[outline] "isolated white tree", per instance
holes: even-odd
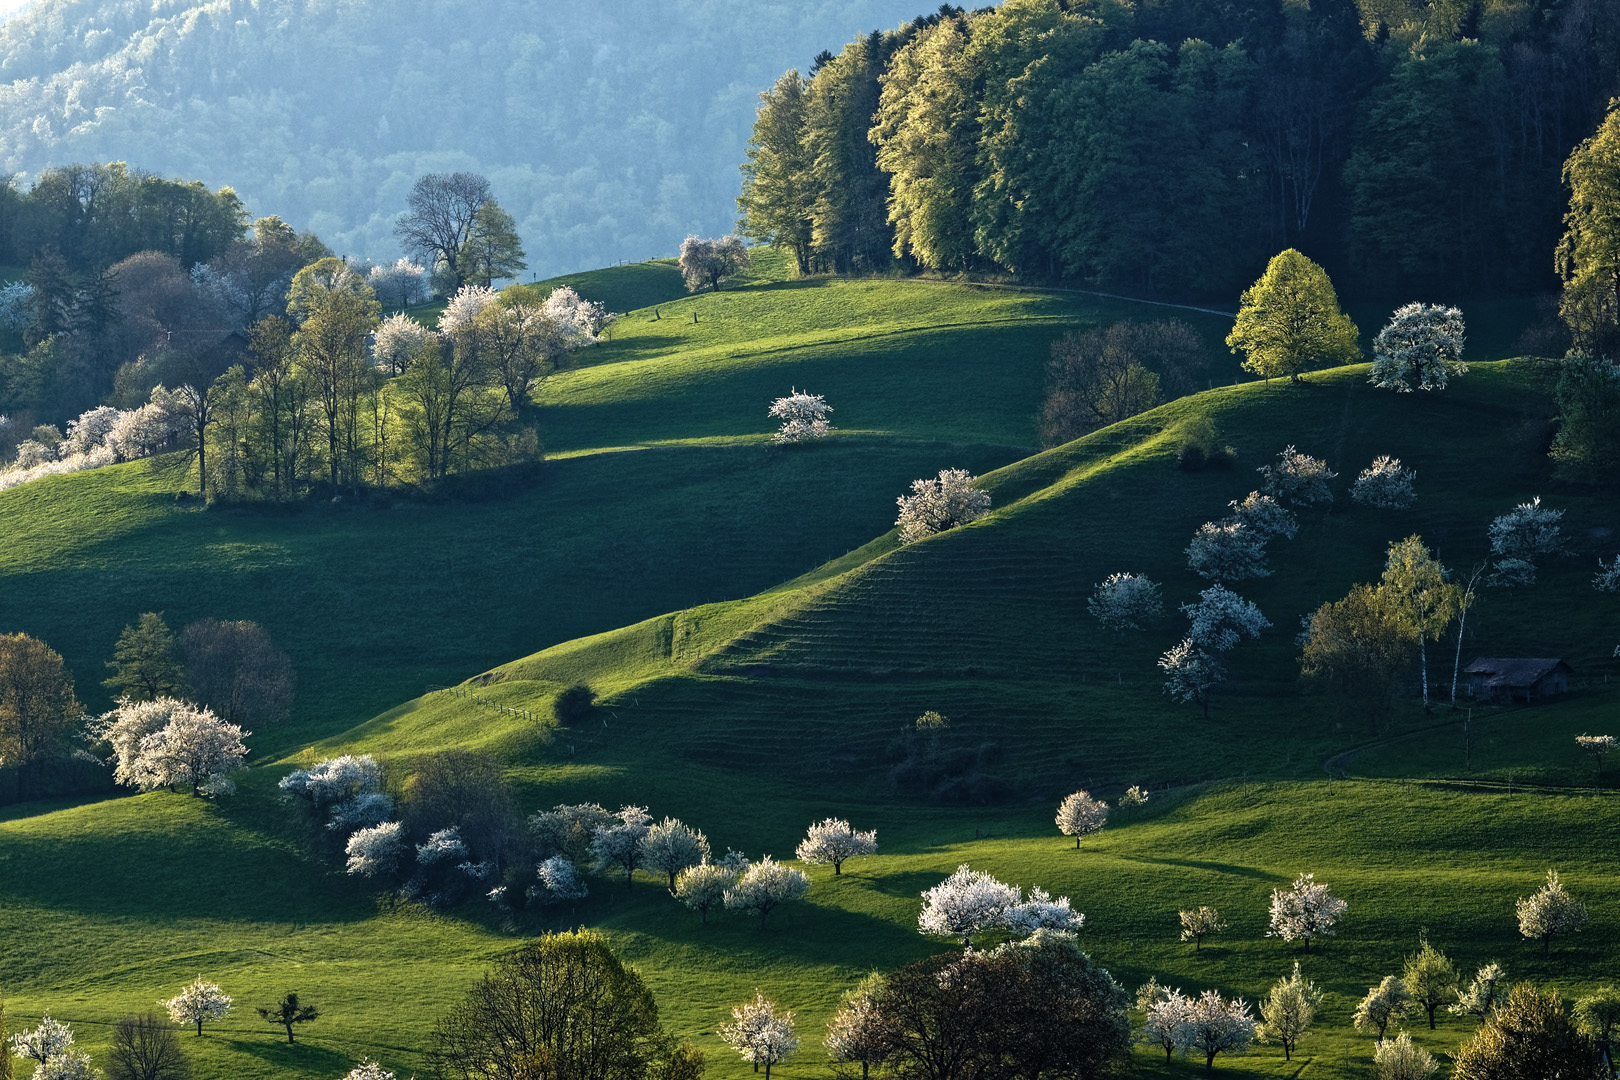
[[[359,829],[350,836],[345,847],[347,873],[358,876],[383,877],[392,874],[397,868],[407,849],[403,825],[398,822],[386,822],[372,827]]]
[[[1314,881],[1314,874],[1305,873],[1299,875],[1289,890],[1275,889],[1271,893],[1269,937],[1278,937],[1287,942],[1302,940],[1308,955],[1312,938],[1333,935],[1335,926],[1348,908],[1347,902],[1332,895],[1327,886]]]
[[[1093,798],[1087,791],[1081,790],[1066,796],[1061,802],[1057,810],[1055,821],[1063,835],[1075,837],[1077,851],[1082,840],[1101,831],[1106,823],[1110,809],[1106,802]]]
[[[721,863],[705,863],[682,870],[676,877],[675,897],[687,907],[700,913],[700,923],[705,924],[708,912],[723,906],[726,893],[736,885],[741,874],[741,869]]]
[[[1456,1015],[1470,1015],[1481,1021],[1487,1018],[1505,994],[1503,986],[1506,980],[1506,973],[1499,963],[1492,961],[1480,967],[1469,985],[1460,995],[1458,1001],[1448,1006],[1448,1011]]]
[[[1291,539],[1297,534],[1298,526],[1296,516],[1283,506],[1272,496],[1253,490],[1242,501],[1234,500],[1228,504],[1232,512],[1230,518],[1240,523],[1265,542],[1278,538]]]
[[[1536,578],[1536,560],[1543,556],[1560,553],[1565,546],[1560,523],[1565,511],[1542,508],[1538,496],[1493,519],[1488,529],[1488,537],[1494,562],[1491,583],[1501,585],[1534,585]]]
[[[824,396],[798,391],[794,388],[788,396],[775,399],[768,410],[768,416],[782,421],[774,441],[780,444],[801,442],[824,437],[832,430],[826,416],[833,410],[826,402]]]
[[[438,346],[439,340],[438,334],[408,315],[396,313],[382,320],[372,335],[372,358],[376,366],[389,375],[397,376],[404,373],[412,361],[427,349]]]
[[[583,898],[588,894],[588,887],[572,862],[559,854],[537,864],[537,885],[530,887],[527,894],[529,899],[541,904],[573,902]]]
[[[809,879],[803,872],[774,861],[768,854],[759,861],[747,867],[733,886],[725,891],[723,901],[726,908],[759,915],[762,930],[770,912],[783,904],[803,899],[809,888]]]
[[[1112,574],[1102,582],[1096,585],[1087,605],[1089,613],[1107,629],[1116,633],[1144,630],[1163,617],[1164,609],[1159,585],[1143,575],[1121,572]]]
[[[599,872],[624,871],[627,887],[632,884],[634,870],[641,865],[642,855],[641,840],[650,831],[651,819],[645,807],[626,805],[617,812],[613,824],[595,826],[590,848]]]
[[[733,234],[717,239],[704,239],[694,235],[686,237],[680,248],[678,266],[689,292],[695,292],[705,287],[717,290],[721,281],[747,268],[750,262],[750,253],[740,238]]]
[[[1375,386],[1400,392],[1444,390],[1451,377],[1464,375],[1468,369],[1462,357],[1466,336],[1462,313],[1457,308],[1413,302],[1396,309],[1389,323],[1378,334],[1374,342],[1374,359],[1368,381]]]
[[[1178,913],[1182,928],[1180,937],[1182,941],[1192,940],[1195,944],[1195,952],[1201,951],[1201,943],[1204,938],[1220,933],[1227,928],[1227,923],[1216,908],[1206,906],[1201,906],[1195,909],[1182,910]]]
[[[1285,1050],[1285,1061],[1291,1060],[1291,1054],[1300,1039],[1308,1032],[1324,995],[1313,981],[1304,978],[1297,959],[1291,976],[1277,982],[1259,1008],[1264,1022],[1256,1031],[1257,1038],[1264,1042],[1278,1042]]]
[[[1040,886],[1031,887],[1029,897],[1014,905],[1007,914],[1007,927],[1017,934],[1026,937],[1042,930],[1071,934],[1078,932],[1083,926],[1085,917],[1083,913],[1074,911],[1069,897],[1065,896],[1054,899]]]
[[[1601,776],[1601,766],[1603,758],[1613,752],[1620,743],[1614,736],[1581,734],[1575,737],[1578,748],[1583,752],[1591,756],[1596,760],[1598,773]]]
[[[710,845],[704,834],[671,817],[666,817],[663,821],[650,826],[639,840],[639,863],[644,869],[667,874],[669,892],[674,896],[676,877],[682,870],[709,861]]]
[[[974,871],[964,863],[947,879],[922,893],[924,903],[919,916],[919,932],[927,936],[960,937],[963,947],[970,947],[973,935],[1007,927],[1010,911],[1023,901],[1020,887],[1002,883],[987,872]]]
[[[1227,676],[1226,668],[1217,655],[1188,638],[1167,650],[1158,661],[1158,665],[1165,673],[1166,679],[1164,689],[1176,701],[1199,704],[1206,719],[1209,715],[1209,695]]]
[[[1190,620],[1189,639],[1196,646],[1214,652],[1227,652],[1236,646],[1243,636],[1257,637],[1262,630],[1272,626],[1256,606],[1220,584],[1202,590],[1198,603],[1182,605],[1181,610]]]
[[[1215,1057],[1222,1052],[1233,1056],[1246,1054],[1255,1037],[1256,1023],[1246,1002],[1240,997],[1225,1000],[1217,990],[1209,990],[1189,1001],[1183,1023],[1183,1045],[1188,1051],[1205,1055],[1206,1069],[1212,1069]]]
[[[1566,891],[1555,870],[1548,870],[1546,884],[1529,898],[1520,898],[1516,905],[1520,932],[1524,937],[1542,941],[1544,957],[1549,953],[1551,939],[1555,936],[1579,932],[1588,920],[1585,906]]]
[[[174,998],[158,1001],[168,1012],[172,1020],[177,1024],[196,1025],[196,1036],[201,1036],[204,1022],[222,1019],[231,1011],[232,998],[224,994],[218,985],[199,977],[188,985]]]
[[[733,1023],[721,1026],[718,1035],[753,1066],[756,1073],[763,1064],[767,1080],[772,1066],[790,1057],[798,1048],[799,1040],[795,1032],[794,1014],[790,1011],[778,1011],[776,1005],[756,990],[756,1000],[732,1008]]]
[[[1225,519],[1217,522],[1207,522],[1200,526],[1186,550],[1188,568],[1206,579],[1219,582],[1238,581],[1267,577],[1271,573],[1265,566],[1265,542],[1263,537],[1238,520]]]
[[[1128,811],[1144,805],[1150,800],[1149,792],[1145,789],[1138,785],[1131,785],[1117,802],[1117,808],[1122,811]]]
[[[875,830],[862,832],[853,829],[848,821],[830,817],[809,827],[806,837],[797,847],[795,854],[803,862],[814,864],[833,864],[835,876],[840,875],[843,862],[850,858],[875,854],[878,849]]]
[[[190,704],[175,698],[163,696],[149,701],[132,701],[125,698],[119,700],[115,708],[92,721],[88,727],[92,735],[109,744],[113,752],[115,782],[131,786],[138,786],[140,773],[141,742],[148,736],[165,728],[177,714],[195,709]]]
[[[46,1013],[36,1028],[19,1032],[10,1038],[9,1043],[16,1056],[20,1059],[34,1061],[39,1066],[50,1060],[67,1054],[76,1044],[71,1025],[54,1020]]]
[[[942,531],[980,519],[990,511],[991,496],[977,487],[977,478],[962,469],[943,469],[936,479],[920,479],[913,482],[911,495],[897,498],[900,510],[896,523],[900,530],[901,543],[912,543]]]
[[[1264,493],[1294,505],[1309,505],[1319,502],[1332,502],[1332,493],[1327,483],[1338,475],[1328,468],[1326,462],[1298,451],[1291,443],[1280,453],[1276,464],[1258,467],[1263,479],[1262,489]]]
[[[1377,1080],[1430,1080],[1439,1069],[1433,1056],[1425,1049],[1412,1043],[1410,1034],[1403,1031],[1392,1039],[1380,1042],[1375,1049],[1374,1063]]]
[[[1376,1034],[1378,1043],[1382,1045],[1388,1028],[1392,1025],[1398,1026],[1415,1005],[1403,979],[1399,976],[1390,975],[1384,977],[1378,985],[1370,988],[1367,994],[1358,1005],[1353,1018],[1355,1030]]]
[[[1407,509],[1415,503],[1416,498],[1413,486],[1415,471],[1403,467],[1399,459],[1384,455],[1376,458],[1370,466],[1359,474],[1351,489],[1353,501],[1379,509]]]
[[[228,774],[244,767],[247,750],[243,740],[249,733],[216,717],[212,711],[170,698],[161,698],[148,702],[121,702],[117,708],[99,719],[93,729],[113,746],[116,763],[114,777],[117,782],[146,791],[186,784],[194,795],[222,795],[236,790]]]

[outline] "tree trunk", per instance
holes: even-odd
[[[293,1025],[290,1023],[285,1024],[289,1045],[293,1045],[295,1041],[294,1038],[294,1032]]]
[[[841,867],[842,859],[838,859],[833,862],[834,868],[835,876],[841,876]]]
[[[1432,1031],[1436,1030],[1435,1011],[1437,1005],[1426,1005],[1430,1029]]]
[[[1455,707],[1458,681],[1460,669],[1460,657],[1468,607],[1463,607],[1459,616],[1454,663],[1454,669],[1450,697],[1451,704]]]
[[[1429,682],[1427,669],[1426,637],[1420,633],[1420,646],[1422,693],[1422,701],[1425,714],[1429,713]]]
[[[1211,1051],[1206,1051],[1206,1072],[1213,1072],[1213,1062],[1218,1051],[1209,1050]]]
[[[196,1036],[199,1037],[202,1035],[203,1020],[199,1017],[196,1021]]]

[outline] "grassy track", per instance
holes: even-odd
[[[217,805],[171,794],[0,809],[0,984],[14,1019],[52,1010],[100,1054],[108,1024],[203,973],[238,998],[238,1012],[192,1047],[200,1078],[339,1077],[362,1053],[419,1076],[433,1018],[517,935],[577,924],[601,926],[650,979],[671,1025],[707,1049],[713,1076],[741,1078],[747,1069],[711,1033],[756,985],[799,1012],[804,1052],[780,1071],[790,1080],[826,1075],[818,1035],[837,994],[858,976],[945,948],[914,933],[918,893],[962,862],[1070,897],[1088,916],[1084,945],[1130,987],[1154,973],[1176,985],[1261,995],[1295,953],[1261,936],[1268,889],[1312,869],[1352,904],[1343,934],[1304,962],[1331,995],[1301,1074],[1273,1049],[1218,1065],[1228,1076],[1365,1076],[1371,1043],[1347,1030],[1354,999],[1414,948],[1421,928],[1465,969],[1491,958],[1573,994],[1612,974],[1620,895],[1606,861],[1620,827],[1612,789],[1571,752],[1573,733],[1608,729],[1617,702],[1606,684],[1616,605],[1588,587],[1596,556],[1613,554],[1614,502],[1550,488],[1542,456],[1547,376],[1532,363],[1483,364],[1443,396],[1377,394],[1358,368],[1313,375],[1307,385],[1229,385],[1041,455],[1027,456],[1046,345],[1066,327],[1155,312],[1120,302],[926,282],[780,282],[768,264],[747,289],[677,299],[667,266],[619,267],[575,286],[646,303],[542,393],[542,434],[554,456],[537,482],[497,498],[379,508],[312,507],[297,515],[185,510],[173,502],[174,481],[140,464],[63,477],[0,494],[0,616],[66,654],[89,703],[117,630],[142,610],[261,620],[292,654],[301,679],[299,719],[252,738],[258,760],[237,798]],[[701,826],[718,846],[787,856],[808,821],[834,812],[879,830],[883,853],[832,876],[815,868],[809,903],[774,915],[766,930],[724,915],[706,929],[648,879],[628,889],[601,878],[577,909],[505,927],[477,902],[443,916],[390,905],[341,875],[321,835],[274,798],[286,762],[343,749],[377,752],[404,771],[413,753],[470,746],[501,754],[527,808],[583,798],[641,802]],[[1532,590],[1487,597],[1464,652],[1566,656],[1582,683],[1572,699],[1527,710],[1475,711],[1462,761],[1461,713],[1405,708],[1377,735],[1296,686],[1292,639],[1299,614],[1378,574],[1386,542],[1418,531],[1459,568],[1481,558],[1488,519],[1537,492],[1564,509],[1574,551]],[[1181,552],[1197,523],[1221,515],[1285,441],[1329,458],[1345,483],[1378,453],[1393,453],[1418,470],[1419,506],[1401,515],[1338,505],[1302,515],[1300,537],[1273,544],[1273,577],[1243,586],[1276,626],[1237,653],[1209,723],[1160,694],[1153,659],[1182,633],[1180,618],[1121,642],[1099,636],[1083,605],[1091,585],[1115,569],[1148,572],[1178,604],[1198,591]],[[953,718],[946,747],[970,752],[1010,795],[995,807],[941,806],[889,783],[902,728],[929,707]],[[952,464],[984,472],[997,509],[984,522],[901,549],[887,529],[906,481]],[[1544,961],[1516,935],[1511,906],[1554,864],[1594,912],[1593,926]],[[1131,782],[1157,792],[1148,809],[1075,853],[1050,824],[1056,797],[1083,784],[1111,798]],[[793,384],[829,395],[840,435],[821,446],[778,451],[767,444],[764,404]],[[1204,414],[1240,454],[1235,471],[1185,474],[1171,464],[1182,427]],[[599,687],[606,705],[588,726],[556,731],[489,706],[545,712],[555,691],[581,677]],[[294,989],[326,1013],[289,1048],[248,1011]],[[1198,956],[1176,941],[1176,909],[1202,902],[1223,908],[1233,929]],[[1426,1044],[1454,1047],[1468,1026],[1448,1018]],[[1410,777],[1485,779],[1490,786],[1410,785]],[[1330,757],[1363,780],[1322,780]],[[491,671],[490,684],[417,695]]]

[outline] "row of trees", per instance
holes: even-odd
[[[1251,276],[1269,251],[1306,242],[1371,288],[1517,289],[1552,282],[1545,256],[1558,236],[1559,166],[1578,138],[1596,125],[1613,86],[1614,17],[1594,4],[1561,9],[1544,21],[1482,16],[1465,5],[1380,4],[1363,12],[1350,0],[1301,8],[1267,0],[1232,5],[1097,9],[1041,0],[1019,0],[975,12],[952,7],[818,56],[807,78],[792,70],[762,95],[739,198],[744,232],[793,250],[801,270],[873,270],[895,262],[949,271],[997,267],[1025,277],[1083,277],[1106,285],[1226,293]],[[1449,133],[1473,133],[1462,151]]]

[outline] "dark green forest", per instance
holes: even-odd
[[[1551,292],[1557,285],[1552,255],[1569,197],[1559,173],[1572,147],[1593,133],[1620,81],[1620,6],[1589,0],[1013,0],[973,12],[949,6],[892,30],[863,36],[782,77],[765,95],[744,169],[743,226],[751,235],[792,247],[802,269],[847,272],[903,268],[950,272],[1006,272],[1031,281],[1066,279],[1158,294],[1228,298],[1254,279],[1274,252],[1295,246],[1326,266],[1347,292],[1364,297],[1449,297]]]

